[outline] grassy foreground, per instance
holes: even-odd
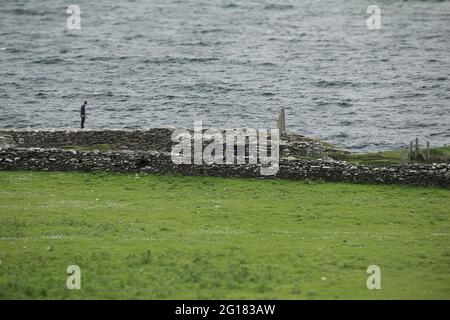
[[[354,298],[371,299],[450,298],[450,190],[401,186],[379,186],[336,183],[311,183],[295,181],[142,175],[26,172],[0,172],[0,298],[84,299],[123,298],[175,299],[179,298],[310,299]],[[366,267],[375,264],[381,268],[381,290],[368,290]],[[74,264],[81,268],[81,290],[68,290],[66,268]]]

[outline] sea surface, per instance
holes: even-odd
[[[229,128],[234,127],[274,128],[280,107],[286,108],[287,129],[299,133],[321,137],[344,148],[355,151],[368,151],[406,147],[416,136],[437,146],[450,143],[450,1],[346,0],[265,1],[235,0],[69,0],[0,0],[0,128],[26,127],[39,128],[79,126],[79,109],[83,100],[88,100],[86,128],[104,128],[193,127],[194,120],[202,120],[205,127]],[[366,25],[367,6],[377,4],[381,10],[381,30],[369,30]],[[67,26],[67,6],[77,3],[81,10],[81,30],[70,30]]]

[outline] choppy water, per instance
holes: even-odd
[[[63,1],[59,0],[0,0],[0,127],[78,127],[80,103],[85,99],[89,100],[87,127],[135,127],[175,126],[192,127],[194,120],[203,119],[205,126],[270,128],[275,126],[275,119],[280,107],[287,107],[287,129],[301,133],[317,135],[352,150],[375,150],[403,146],[416,136],[429,140],[435,145],[450,143],[450,1],[400,1],[328,0],[282,1],[208,0],[198,1],[176,0],[94,0]],[[71,4],[79,4],[81,8],[81,30],[67,30],[65,9]],[[368,30],[366,26],[368,4],[378,4],[382,12],[382,30]]]

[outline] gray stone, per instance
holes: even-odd
[[[96,171],[167,173],[173,173],[189,175],[236,177],[272,178],[260,175],[260,165],[256,164],[229,165],[221,164],[208,165],[204,164],[200,165],[189,164],[177,165],[172,162],[170,154],[172,143],[170,137],[174,129],[124,130],[26,130],[13,129],[15,130],[0,130],[0,136],[8,136],[10,146],[0,148],[0,170],[19,170]],[[306,180],[343,181],[366,183],[401,183],[415,185],[430,185],[448,188],[450,184],[450,164],[410,164],[398,166],[378,167],[349,164],[344,161],[304,160],[291,157],[280,159],[280,167],[276,177],[285,179]],[[85,146],[109,143],[114,149],[106,151],[80,151],[62,149],[69,145],[80,145]],[[293,143],[299,145],[304,137],[292,135],[286,139],[288,144]],[[297,151],[290,150],[293,155],[298,155]],[[314,143],[305,142],[307,146]]]

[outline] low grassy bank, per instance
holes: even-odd
[[[135,298],[139,299],[216,298],[324,299],[339,298],[390,299],[431,298],[450,299],[450,190],[401,186],[359,185],[339,183],[308,183],[295,181],[91,173],[0,172],[0,298]],[[66,289],[67,266],[73,264],[81,268],[82,290]],[[381,290],[368,290],[366,268],[374,264],[381,267]]]
[[[403,164],[409,162],[409,150],[397,150],[385,151],[369,153],[331,153],[330,155],[333,159],[338,160],[343,160],[349,162],[362,164],[369,165],[394,165]],[[427,162],[434,163],[446,163],[450,162],[450,146],[442,146],[444,147],[432,148],[430,150],[430,160]],[[418,159],[414,162],[419,162],[422,160]]]

